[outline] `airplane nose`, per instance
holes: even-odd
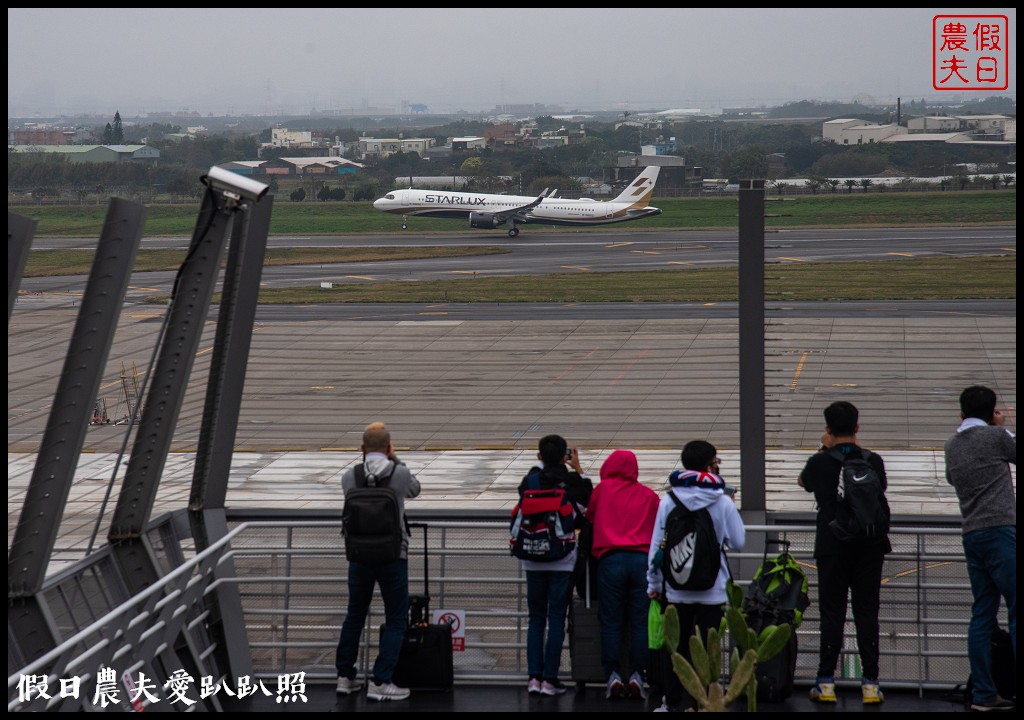
[[[373,207],[378,210],[383,210],[385,205],[385,200],[382,198],[374,201],[373,203]]]

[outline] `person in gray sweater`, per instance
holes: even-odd
[[[367,698],[373,700],[402,700],[409,697],[410,689],[397,686],[392,680],[408,622],[409,604],[408,577],[408,533],[403,531],[400,559],[380,565],[352,561],[348,563],[348,605],[336,652],[337,694],[348,695],[362,690],[362,683],[356,679],[359,645],[375,586],[379,586],[385,610],[385,623],[367,691]],[[400,517],[405,515],[405,499],[415,498],[420,492],[420,483],[413,473],[396,456],[388,429],[384,423],[376,422],[367,426],[363,434],[362,448],[364,473],[386,481],[397,497]],[[342,477],[342,488],[346,495],[357,486],[356,467],[349,467]]]
[[[1003,427],[1004,417],[996,407],[996,393],[983,385],[967,387],[960,395],[962,423],[945,444],[946,478],[956,491],[962,516],[962,537],[973,598],[972,614],[968,632],[968,656],[973,687],[971,709],[977,711],[1008,711],[1014,708],[1013,701],[998,696],[993,678],[992,635],[998,624],[1000,597],[1006,601],[1013,652],[1016,657],[1016,502],[1010,464],[1016,465],[1016,437]]]

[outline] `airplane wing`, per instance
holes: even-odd
[[[514,208],[494,213],[495,221],[499,224],[506,222],[509,218],[514,217],[517,219],[525,218],[533,208],[539,205],[546,197],[542,194],[533,201],[527,204]]]

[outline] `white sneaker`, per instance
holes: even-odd
[[[606,699],[616,699],[622,696],[625,688],[620,675],[616,672],[612,672],[607,681],[606,688]]]
[[[639,672],[635,672],[629,677],[628,688],[630,696],[635,699],[646,700],[647,694],[644,685],[644,681]]]
[[[371,681],[368,686],[367,694],[367,698],[371,700],[383,701],[392,700],[400,700],[407,699],[411,694],[409,688],[402,688],[390,682],[388,683],[378,684]]]
[[[529,694],[540,694],[542,690],[542,681],[538,678],[529,678],[528,685],[527,689]]]
[[[354,692],[359,692],[362,688],[362,683],[352,677],[352,679],[342,676],[337,679],[336,693],[342,695],[348,695]]]

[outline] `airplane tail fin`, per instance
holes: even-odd
[[[653,195],[653,191],[660,171],[660,166],[647,166],[612,202],[630,202],[632,208],[643,208],[648,206]]]

